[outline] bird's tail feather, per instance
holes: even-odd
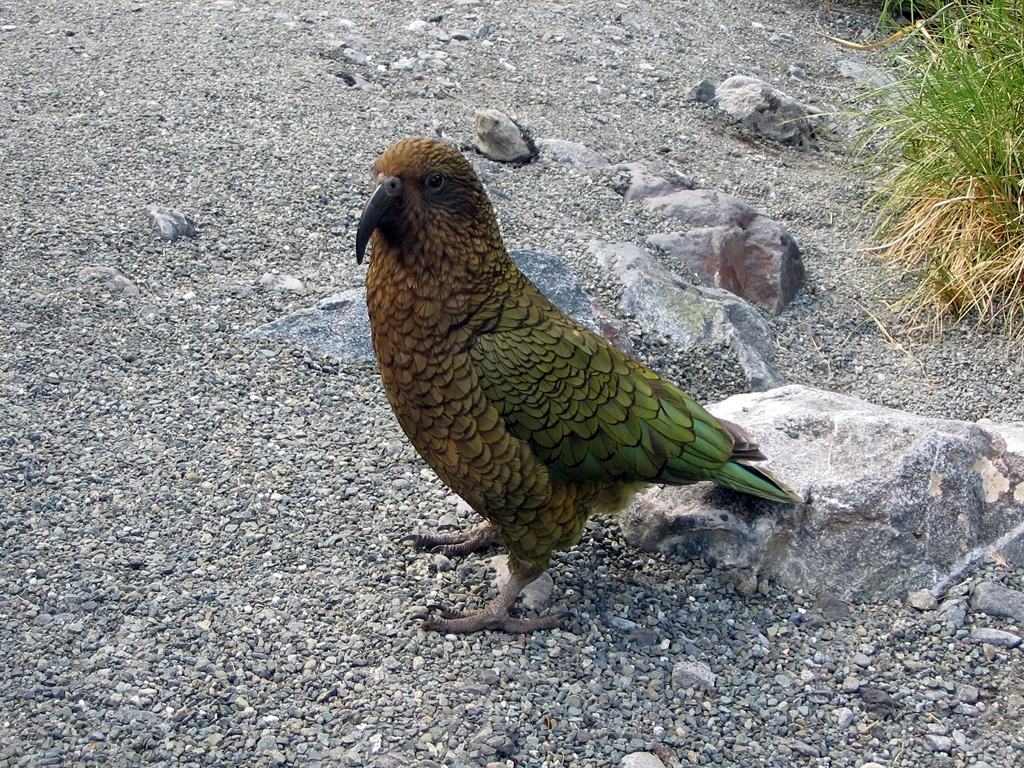
[[[788,503],[801,503],[805,501],[795,490],[777,478],[768,470],[734,461],[730,461],[722,466],[714,480],[718,483],[729,488],[770,500]]]

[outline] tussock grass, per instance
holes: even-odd
[[[893,306],[920,326],[939,333],[951,318],[1004,328],[1017,340],[1024,340],[1024,0],[987,0],[979,5],[952,3],[939,11],[896,56],[903,79],[876,96],[876,106],[868,113],[871,124],[861,147],[874,146],[872,161],[883,168],[869,204],[875,212],[878,247],[871,249],[892,262],[902,276],[912,276],[911,287]]]

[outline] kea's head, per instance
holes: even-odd
[[[374,166],[374,189],[361,217],[357,231],[356,248],[357,261],[361,263],[368,243],[372,242],[374,259],[380,250],[403,263],[417,262],[421,267],[451,268],[451,260],[464,258],[473,253],[481,253],[500,241],[489,200],[471,164],[456,149],[436,140],[424,138],[410,138],[394,144],[379,157]]]

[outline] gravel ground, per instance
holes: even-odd
[[[789,226],[808,255],[809,290],[774,323],[786,378],[935,416],[1024,419],[1020,357],[998,338],[963,330],[934,345],[890,340],[873,318],[886,321],[879,268],[857,251],[865,241],[856,217],[864,190],[843,166],[852,137],[841,124],[807,150],[770,145],[682,96],[699,80],[754,73],[829,111],[841,110],[855,85],[837,76],[839,59],[872,60],[829,43],[818,32],[857,40],[875,24],[869,7],[808,2],[563,2],[152,2],[39,0],[1,4],[0,190],[0,474],[0,766],[335,766],[615,766],[634,751],[655,754],[667,765],[958,766],[1005,768],[1022,764],[1022,652],[970,641],[975,627],[1020,631],[1011,621],[963,612],[963,594],[982,579],[1024,590],[1024,571],[986,563],[934,610],[918,611],[897,603],[848,605],[830,597],[787,594],[771,583],[740,599],[721,570],[626,548],[613,521],[594,525],[587,542],[556,559],[554,595],[574,612],[567,629],[528,636],[427,634],[406,616],[410,606],[449,598],[479,606],[491,593],[485,554],[447,565],[399,543],[402,536],[457,509],[447,491],[414,454],[390,414],[375,369],[311,358],[302,350],[244,338],[245,331],[363,280],[352,250],[372,159],[394,139],[438,131],[469,143],[475,109],[488,106],[511,111],[535,136],[584,141],[614,162],[635,161],[734,193]],[[610,173],[544,162],[513,168],[479,160],[510,247],[551,248],[566,259],[598,301],[612,308],[617,288],[591,264],[586,244],[593,238],[638,242],[665,225],[639,206],[622,206]],[[709,401],[738,391],[739,379],[729,359],[685,357],[654,333],[634,328],[638,354]],[[202,237],[165,245],[151,234],[143,210],[148,203],[175,206],[199,220]],[[305,295],[265,289],[259,279],[269,271],[300,278]]]

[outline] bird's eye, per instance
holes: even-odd
[[[445,178],[440,172],[431,172],[426,179],[426,184],[428,188],[435,191],[439,190],[444,186]]]

